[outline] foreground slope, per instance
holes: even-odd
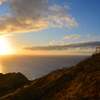
[[[25,87],[19,91],[19,92],[5,98],[4,100],[100,100],[100,54],[96,54],[85,60],[81,62],[75,66],[70,68],[65,68],[54,71],[49,74],[38,79],[34,80],[32,84],[26,87]]]

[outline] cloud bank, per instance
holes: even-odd
[[[50,0],[0,0],[0,4],[3,4],[3,2],[7,3],[10,10],[10,13],[5,16],[1,17],[0,18],[0,34],[3,35],[13,33],[21,33],[25,32],[36,31],[48,28],[49,27],[77,27],[78,25],[78,24],[73,17],[70,16],[61,6],[57,5],[50,6]]]
[[[97,46],[100,46],[100,41],[89,41],[91,42],[87,42],[73,43],[69,43],[68,45],[68,43],[64,45],[55,45],[41,46],[34,46],[28,47],[24,47],[21,49],[30,50],[47,50],[45,51],[52,50],[66,50],[72,48],[70,49],[74,48],[72,49],[80,48],[81,49],[94,48]]]

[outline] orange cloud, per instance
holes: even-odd
[[[64,39],[79,39],[80,37],[80,35],[76,34],[74,35],[72,35],[68,36],[62,38]]]

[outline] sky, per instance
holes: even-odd
[[[0,54],[18,54],[39,55],[90,55],[94,53],[95,52],[95,48],[100,46],[100,8],[99,3],[100,5],[100,0],[0,0]]]

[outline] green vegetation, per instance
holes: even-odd
[[[44,76],[40,78],[33,81],[30,85],[23,88],[18,92],[12,95],[6,97],[2,100],[100,100],[100,54],[96,54],[94,55],[93,55],[89,58],[83,61],[82,61],[75,66],[68,68],[59,69],[52,72],[47,75]]]

